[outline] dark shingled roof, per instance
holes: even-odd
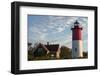
[[[45,45],[46,48],[50,51],[57,51],[59,47],[59,44],[53,44],[51,45]]]

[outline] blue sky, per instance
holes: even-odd
[[[51,44],[60,44],[61,47],[63,45],[68,47],[71,48],[72,48],[72,34],[71,27],[72,27],[74,22],[77,20],[78,20],[78,21],[83,28],[82,32],[83,36],[83,47],[84,51],[87,51],[88,42],[87,44],[88,36],[88,19],[87,17],[71,16],[61,16],[45,15],[28,15],[28,42],[31,42],[33,45],[34,47],[34,43],[39,42],[44,43],[42,44],[46,44],[48,42]]]

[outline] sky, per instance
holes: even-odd
[[[48,42],[51,44],[59,44],[61,48],[61,46],[66,46],[70,48],[72,48],[72,32],[71,27],[75,24],[73,23],[77,20],[83,28],[82,32],[83,48],[84,51],[87,51],[88,47],[87,48],[88,44],[87,42],[88,38],[88,17],[72,16],[61,16],[45,15],[28,15],[28,42],[32,43],[32,46],[34,46],[34,44],[38,42],[38,43],[40,42],[44,44],[46,44]]]

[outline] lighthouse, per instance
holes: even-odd
[[[83,57],[83,51],[82,38],[82,32],[83,28],[81,27],[79,22],[77,20],[75,23],[74,21],[74,25],[71,29],[72,31],[72,58],[79,58]]]

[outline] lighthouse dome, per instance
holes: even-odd
[[[75,21],[73,26],[71,26],[71,30],[74,29],[81,29],[81,31],[83,27],[82,27],[80,23],[76,20],[77,21]]]
[[[83,28],[81,24],[76,20],[74,23],[74,27],[76,27]]]
[[[76,19],[76,22],[74,22],[74,25],[77,25],[75,24],[79,25],[80,24]]]
[[[80,24],[77,20],[74,22],[74,26],[80,26]]]

